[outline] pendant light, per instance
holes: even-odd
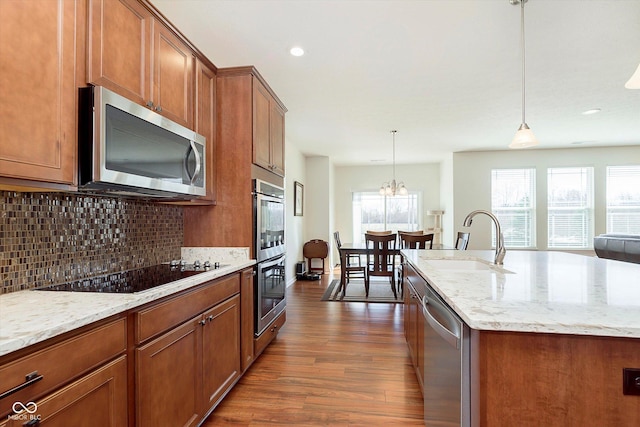
[[[640,89],[640,65],[639,65],[635,72],[631,77],[625,84],[625,88],[630,89]]]
[[[385,182],[382,186],[379,191],[380,195],[393,196],[397,194],[402,195],[407,195],[408,191],[405,186],[403,182],[397,183],[395,177],[395,136],[398,130],[391,130],[393,141],[393,179],[389,182]]]
[[[509,148],[516,149],[532,147],[538,145],[538,142],[525,120],[525,41],[524,18],[524,5],[528,0],[510,0],[511,5],[521,5],[521,40],[522,62],[522,122],[515,135],[513,140],[509,146]]]

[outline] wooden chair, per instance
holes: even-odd
[[[341,265],[341,269],[344,269],[345,273],[344,293],[346,294],[346,286],[351,278],[360,278],[364,280],[366,285],[366,266],[362,264],[361,260],[360,255],[356,254],[347,254],[346,265]],[[339,233],[338,231],[334,232],[334,238],[339,251],[342,245]]]
[[[396,234],[380,235],[374,235],[366,232],[365,239],[367,250],[367,273],[369,281],[372,276],[389,277],[392,290],[396,299],[397,297],[395,278],[395,255],[390,251],[396,248]],[[367,297],[369,290],[368,283],[365,283]]]
[[[400,231],[399,229],[398,234],[401,235],[399,234],[414,235],[421,235],[425,234],[424,231],[425,230],[409,231]]]
[[[367,234],[379,236],[386,236],[392,234],[392,231],[388,230],[382,231],[377,231],[367,230],[365,234]]]
[[[455,248],[458,250],[466,250],[468,245],[470,234],[471,233],[465,232],[458,232],[457,234],[457,238]]]
[[[402,249],[433,249],[433,242],[434,234],[425,234],[419,235],[400,232],[399,235]]]
[[[307,259],[308,263],[308,267],[307,271],[310,273],[314,271],[317,271],[323,274],[325,270],[325,260],[328,256],[329,246],[327,242],[319,239],[314,239],[307,242],[303,245],[303,256]],[[322,268],[315,267],[311,267],[312,261],[314,258],[322,259]]]

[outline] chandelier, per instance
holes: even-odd
[[[516,5],[520,4],[521,8],[521,40],[522,62],[522,122],[509,147],[513,149],[532,147],[538,145],[538,141],[525,121],[525,41],[524,18],[524,5],[528,0],[510,0],[511,5]]]
[[[408,191],[402,182],[397,183],[395,177],[395,136],[398,130],[391,130],[393,141],[393,179],[389,182],[385,182],[382,186],[379,191],[380,195],[392,196],[399,195],[407,195]]]

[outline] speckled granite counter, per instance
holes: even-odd
[[[507,251],[502,269],[492,265],[494,251],[416,250],[402,250],[403,255],[471,328],[479,330],[512,331],[640,338],[640,265],[560,252]],[[475,260],[479,263],[467,262],[456,263],[456,260]],[[442,259],[453,261],[449,263],[438,261]]]
[[[39,291],[29,290],[0,295],[0,356],[17,350],[136,307],[214,279],[239,271],[255,264],[255,260],[248,259],[248,249],[242,248],[182,248],[182,256],[187,262],[211,260],[212,263],[217,261],[227,266],[213,270],[140,292],[131,294],[121,294]]]

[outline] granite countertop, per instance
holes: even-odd
[[[171,295],[213,279],[237,272],[255,264],[255,260],[248,259],[248,250],[233,253],[222,260],[225,266],[140,292],[129,294],[118,294],[85,292],[43,291],[27,290],[0,295],[0,356],[4,355],[86,325],[126,311],[161,298]],[[189,262],[196,259],[203,260],[208,258],[197,248],[183,248],[182,257]],[[185,249],[193,249],[185,253]]]
[[[507,251],[503,267],[493,266],[494,251],[416,250],[403,250],[402,253],[408,261],[459,316],[473,329],[493,331],[512,331],[640,338],[640,264],[635,264],[561,252],[539,251]]]

